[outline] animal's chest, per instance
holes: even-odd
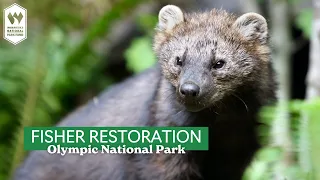
[[[222,117],[206,116],[195,119],[198,122],[202,122],[207,123],[207,127],[209,127],[209,151],[197,152],[193,158],[198,160],[199,171],[203,179],[207,179],[240,180],[247,166],[250,162],[255,152],[259,146],[256,138],[254,120],[249,118],[249,116],[241,115],[243,116],[228,116]],[[197,126],[203,126],[206,124],[197,124]],[[207,121],[213,121],[211,123]]]
[[[209,127],[209,151],[197,151],[189,152],[186,154],[173,154],[169,155],[163,154],[155,154],[143,159],[139,158],[140,163],[144,164],[148,164],[148,172],[144,171],[142,179],[171,180],[182,180],[187,179],[196,180],[200,179],[211,180],[211,179],[234,180],[241,179],[243,172],[250,161],[254,153],[258,147],[253,124],[248,123],[254,121],[245,114],[218,116],[211,113],[199,115],[200,114],[187,114],[182,116],[180,112],[180,116],[168,116],[173,118],[169,118],[164,121],[165,123],[169,122],[179,126],[188,126]],[[152,170],[153,177],[151,179],[149,172]]]
[[[205,179],[222,179],[226,180],[231,179],[240,179],[247,166],[250,162],[255,152],[259,147],[253,127],[233,124],[232,123],[228,124],[221,124],[209,129],[210,138],[209,136],[209,150],[206,154],[203,165],[204,165],[203,172]]]

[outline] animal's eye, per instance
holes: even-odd
[[[182,66],[182,61],[180,57],[176,57],[176,63],[178,66]]]
[[[221,60],[217,61],[216,64],[212,67],[215,69],[219,69],[223,67],[225,63],[225,61]]]

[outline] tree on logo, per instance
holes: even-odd
[[[15,12],[13,16],[10,12],[7,17],[8,17],[8,18],[12,25],[13,23],[14,25],[15,19],[17,19],[19,25],[23,17],[22,13],[20,12],[18,16],[16,12]]]

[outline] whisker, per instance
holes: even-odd
[[[175,93],[171,93],[163,100],[166,101],[173,96],[174,96]]]
[[[183,109],[179,111],[173,115],[171,116],[176,116],[180,113],[184,111],[186,109]]]
[[[216,101],[218,102],[224,106],[223,108],[227,109],[227,108],[226,104],[222,101]]]
[[[214,112],[215,114],[220,115],[219,113],[214,110],[215,109],[210,108],[210,110]],[[218,110],[219,108],[217,105],[213,104],[214,107],[217,107]]]
[[[233,96],[238,98],[245,106],[247,112],[249,112],[248,106],[247,105],[243,99],[236,95],[232,93],[231,93]]]

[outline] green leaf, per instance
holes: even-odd
[[[269,147],[267,148],[262,149],[257,153],[257,157],[261,160],[262,160],[266,162],[270,162],[275,161],[281,157],[280,154],[281,156],[281,150],[278,148],[273,147]]]
[[[150,67],[155,64],[156,60],[155,56],[152,49],[152,43],[151,38],[150,38],[146,36],[144,37],[135,39],[125,53],[125,57],[127,62],[127,68],[135,73],[141,72],[142,71]]]
[[[298,28],[300,28],[303,32],[303,33],[306,38],[310,38],[311,34],[312,22],[313,13],[312,9],[306,9],[302,11],[301,11],[297,17],[295,21],[296,24]]]
[[[148,14],[144,14],[144,15],[139,16],[137,20],[138,21],[137,23],[142,29],[143,30],[147,32],[153,32],[154,28],[156,25],[158,21],[158,20],[157,16]]]

